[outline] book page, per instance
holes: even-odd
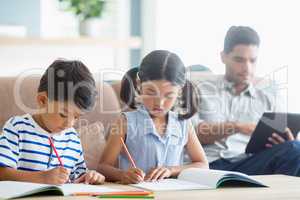
[[[164,179],[162,180],[150,182],[144,182],[137,184],[132,184],[132,186],[133,186],[144,189],[154,191],[162,191],[181,190],[187,190],[206,189],[213,189],[208,187],[207,186],[196,183],[186,181],[182,180],[174,179]]]
[[[37,193],[41,191],[43,191],[50,187],[52,187],[51,185],[43,184],[39,184],[26,182],[6,181],[0,181],[0,198],[6,199],[10,198],[14,198],[18,197],[25,196]],[[58,187],[57,190],[59,190]]]
[[[67,196],[71,195],[75,193],[95,193],[116,192],[120,192],[124,190],[118,189],[114,189],[100,185],[98,186],[94,185],[80,184],[66,184],[58,186],[52,185],[32,183],[28,182],[6,181],[0,181],[0,199],[8,199],[12,198],[29,196],[35,194],[42,193],[40,192],[45,192],[44,195],[49,193],[49,195],[53,194],[54,191],[56,195]]]
[[[216,188],[217,186],[218,181],[223,177],[228,174],[234,174],[239,176],[246,177],[250,179],[250,177],[244,174],[237,172],[228,171],[216,170],[205,169],[195,168],[190,168],[182,171],[178,177],[178,179],[192,182],[205,185],[209,187],[211,187]]]
[[[63,192],[65,196],[67,196],[71,195],[75,193],[100,193],[113,192],[124,191],[119,189],[114,189],[100,185],[96,185],[80,184],[75,184],[69,183],[71,184],[64,184],[58,187],[63,191]]]

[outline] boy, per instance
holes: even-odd
[[[85,164],[80,140],[73,126],[75,122],[83,113],[92,109],[95,103],[96,95],[95,82],[87,67],[80,61],[55,60],[49,67],[41,78],[38,90],[37,99],[39,110],[38,114],[28,114],[13,117],[6,122],[3,128],[3,132],[0,136],[0,180],[24,181],[31,182],[51,184],[62,184],[68,182],[78,183],[83,182],[93,184],[99,184],[104,182],[105,177],[94,171],[88,171]]]

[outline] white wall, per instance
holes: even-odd
[[[223,47],[223,42],[225,34],[229,27],[233,25],[247,25],[253,27],[259,34],[261,38],[260,56],[258,61],[257,72],[258,76],[265,76],[279,80],[284,91],[284,93],[288,92],[288,110],[295,112],[300,112],[298,89],[298,81],[300,72],[298,54],[298,48],[300,44],[300,28],[299,24],[300,14],[297,0],[281,0],[273,1],[251,0],[228,0],[224,1],[216,0],[163,0],[156,3],[152,8],[156,8],[156,21],[155,28],[156,44],[155,48],[160,49],[168,49],[179,54],[187,66],[198,63],[208,66],[216,73],[224,73],[224,67],[219,58],[219,54]]]

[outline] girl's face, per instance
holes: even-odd
[[[141,84],[141,98],[142,102],[147,109],[153,117],[162,117],[166,115],[167,113],[174,105],[178,96],[180,90],[180,86],[176,86],[170,82],[165,80],[157,80],[153,81],[149,81],[143,82]]]

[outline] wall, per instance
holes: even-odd
[[[40,34],[40,0],[0,0],[0,24],[13,25],[21,25],[26,27],[28,31],[27,32],[29,36],[39,36]]]

